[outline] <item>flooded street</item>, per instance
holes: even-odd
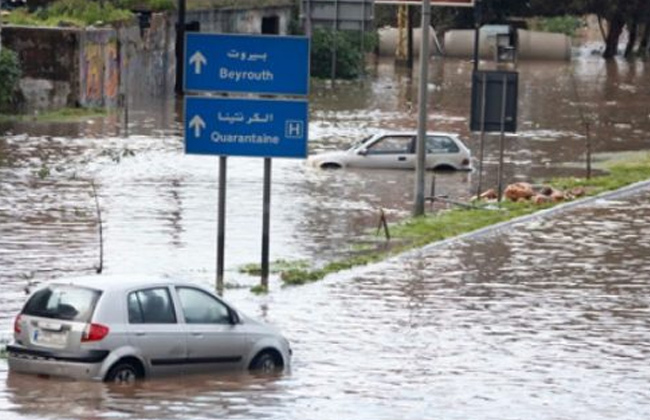
[[[265,297],[255,297],[247,291],[228,291],[228,297],[246,312],[278,325],[291,340],[294,351],[293,371],[277,378],[265,379],[244,375],[201,377],[148,381],[129,391],[96,383],[86,384],[14,375],[8,376],[4,364],[0,373],[0,406],[2,418],[80,418],[176,419],[229,418],[256,419],[429,419],[433,418],[456,419],[646,419],[650,414],[650,368],[647,363],[650,352],[650,269],[646,261],[650,251],[650,189],[632,198],[598,202],[551,218],[525,223],[500,235],[424,251],[315,284],[276,291]]]
[[[10,419],[71,418],[185,419],[189,418],[320,419],[644,419],[650,417],[650,317],[650,267],[650,192],[594,204],[504,232],[502,236],[462,242],[355,271],[336,274],[317,284],[283,289],[275,277],[268,296],[255,296],[247,289],[260,280],[238,273],[240,265],[260,261],[262,208],[262,161],[232,157],[229,161],[225,297],[243,311],[279,326],[294,345],[293,371],[272,379],[240,375],[149,381],[132,390],[8,374],[5,360],[0,360],[0,417]],[[90,274],[99,263],[98,228],[92,186],[96,188],[104,223],[104,273],[175,274],[207,284],[214,283],[218,158],[184,156],[176,103],[134,98],[127,138],[119,114],[76,124],[0,123],[0,211],[0,330],[6,337],[24,299],[23,286],[62,275]],[[571,63],[520,63],[519,136],[507,138],[506,177],[512,180],[583,174],[585,138],[576,103],[583,103],[591,124],[595,153],[632,152],[650,149],[650,73],[643,62],[605,61],[585,56]],[[317,264],[349,253],[360,234],[376,227],[380,207],[386,209],[391,221],[410,214],[414,176],[411,172],[362,170],[322,171],[307,167],[303,161],[274,159],[270,259],[309,260]],[[310,153],[339,149],[378,129],[416,129],[416,82],[390,63],[381,61],[363,83],[342,83],[333,91],[320,83],[311,87]],[[468,132],[471,62],[433,60],[431,67],[429,129],[459,132],[477,157],[478,138]],[[475,193],[477,173],[446,173],[437,175],[436,192],[466,199]],[[492,136],[487,144],[487,186],[495,185],[498,141]],[[575,73],[578,99],[572,87],[571,73]]]

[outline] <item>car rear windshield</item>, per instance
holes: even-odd
[[[50,286],[36,292],[30,297],[25,306],[22,313],[26,315],[82,322],[89,322],[101,292],[91,289],[78,287],[64,286]]]

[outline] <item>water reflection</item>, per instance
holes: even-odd
[[[265,297],[256,297],[245,291],[229,291],[229,298],[241,308],[281,327],[292,341],[295,357],[292,372],[268,380],[247,375],[200,376],[148,381],[129,391],[109,386],[9,375],[0,394],[0,409],[13,419],[15,413],[31,419],[46,416],[78,418],[249,418],[300,419],[358,418],[401,419],[445,418],[522,419],[576,418],[636,420],[650,415],[647,360],[650,355],[650,322],[646,316],[650,306],[650,272],[645,260],[650,250],[650,190],[632,198],[597,202],[590,207],[562,213],[557,217],[532,221],[492,236],[422,252],[304,287],[277,290]]]
[[[531,223],[503,235],[465,243],[372,267],[369,271],[340,274],[318,284],[282,290],[272,278],[273,293],[258,298],[245,289],[227,289],[227,297],[244,310],[280,326],[292,341],[296,355],[293,373],[267,381],[245,375],[220,378],[196,377],[146,383],[129,392],[99,384],[83,384],[7,375],[6,364],[0,363],[0,417],[12,418],[290,418],[457,419],[549,418],[640,419],[650,416],[647,360],[649,355],[648,272],[650,196],[646,193],[635,199],[603,202],[589,209]],[[105,223],[105,270],[110,273],[162,273],[189,277],[205,283],[213,282],[218,168],[216,158],[185,156],[179,130],[177,102],[171,101],[153,110],[132,109],[128,138],[123,138],[122,116],[73,124],[35,125],[27,122],[8,127],[0,142],[0,331],[8,331],[24,298],[23,286],[60,275],[91,272],[98,262],[97,223],[90,182],[96,183]],[[581,175],[585,142],[576,107],[581,101],[593,122],[594,150],[600,152],[648,149],[650,83],[645,65],[582,59],[569,66],[555,63],[521,63],[520,136],[507,138],[506,178],[527,180],[559,175]],[[394,220],[410,212],[414,174],[401,171],[319,171],[294,160],[274,161],[272,209],[272,257],[320,262],[352,253],[351,242],[376,224],[380,207]],[[339,85],[335,91],[315,83],[311,100],[311,152],[341,148],[377,129],[415,129],[415,80],[388,62],[379,61],[369,80]],[[259,260],[261,223],[262,163],[254,159],[232,158],[229,162],[227,281],[249,286],[258,281],[236,273],[237,265]],[[432,110],[428,129],[461,132],[476,155],[478,139],[467,131],[471,64],[457,61],[433,61],[430,84]],[[453,173],[436,176],[437,193],[465,199],[475,192],[476,174]],[[487,144],[487,184],[496,182],[497,142],[491,137]],[[579,95],[572,94],[571,72],[575,73]]]

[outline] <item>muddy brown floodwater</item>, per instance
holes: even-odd
[[[292,372],[273,379],[243,375],[185,377],[171,381],[148,381],[129,391],[108,386],[11,375],[0,359],[0,418],[124,418],[431,419],[644,419],[650,417],[649,320],[650,192],[615,201],[603,201],[493,237],[465,242],[354,271],[336,274],[317,284],[281,289],[273,277],[269,296],[253,296],[247,289],[259,280],[237,273],[238,265],[259,261],[263,163],[254,159],[232,158],[229,165],[226,279],[234,288],[226,290],[226,298],[248,313],[278,325],[293,343],[295,358]],[[135,100],[127,139],[117,115],[76,124],[5,124],[0,127],[0,297],[0,328],[5,338],[24,299],[23,286],[63,275],[88,274],[98,262],[97,226],[90,182],[97,186],[105,228],[105,273],[177,274],[210,285],[214,275],[218,159],[184,155],[176,102]],[[584,55],[571,63],[520,63],[519,136],[507,138],[506,180],[583,174],[585,141],[576,103],[582,102],[593,131],[593,148],[597,153],[636,152],[650,148],[650,73],[643,62],[606,62]],[[350,243],[377,222],[378,208],[385,208],[393,220],[408,214],[412,205],[413,173],[400,171],[319,171],[297,160],[275,160],[273,169],[271,258],[320,262],[350,253]],[[415,82],[405,72],[382,60],[363,83],[341,83],[334,91],[318,83],[311,88],[310,152],[341,148],[376,129],[415,129]],[[430,129],[461,132],[476,157],[479,139],[467,132],[471,63],[435,60],[432,64]],[[464,199],[475,193],[476,173],[438,174],[437,192]],[[486,184],[495,184],[498,143],[493,136],[488,140]],[[569,75],[577,81],[577,99]]]

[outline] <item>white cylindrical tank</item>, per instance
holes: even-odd
[[[450,30],[445,33],[444,38],[444,44],[445,56],[459,58],[473,58],[474,52],[474,46],[475,30],[467,29],[469,30]],[[488,59],[494,57],[494,43],[488,42],[488,35],[484,31],[480,31],[479,48],[479,55],[481,59]]]
[[[389,27],[385,27],[378,30],[379,38],[379,55],[391,57],[396,55],[399,34],[397,28]],[[415,28],[413,38],[414,57],[419,57],[420,50],[421,32],[422,34],[421,28]],[[437,53],[437,48],[436,48],[434,31],[432,27],[430,27],[430,38],[429,42],[431,54]]]
[[[568,36],[558,33],[536,32],[524,30],[517,30],[518,42],[518,58],[522,60],[563,60],[568,61],[571,57],[571,40]]]
[[[517,30],[517,52],[519,60],[529,60],[533,59],[544,60],[569,60],[571,56],[571,38],[563,34]],[[449,30],[444,37],[444,48],[446,56],[460,58],[473,58],[475,30]],[[480,34],[479,47],[479,55],[481,59],[494,59],[496,54],[496,39],[494,34],[482,30]]]

